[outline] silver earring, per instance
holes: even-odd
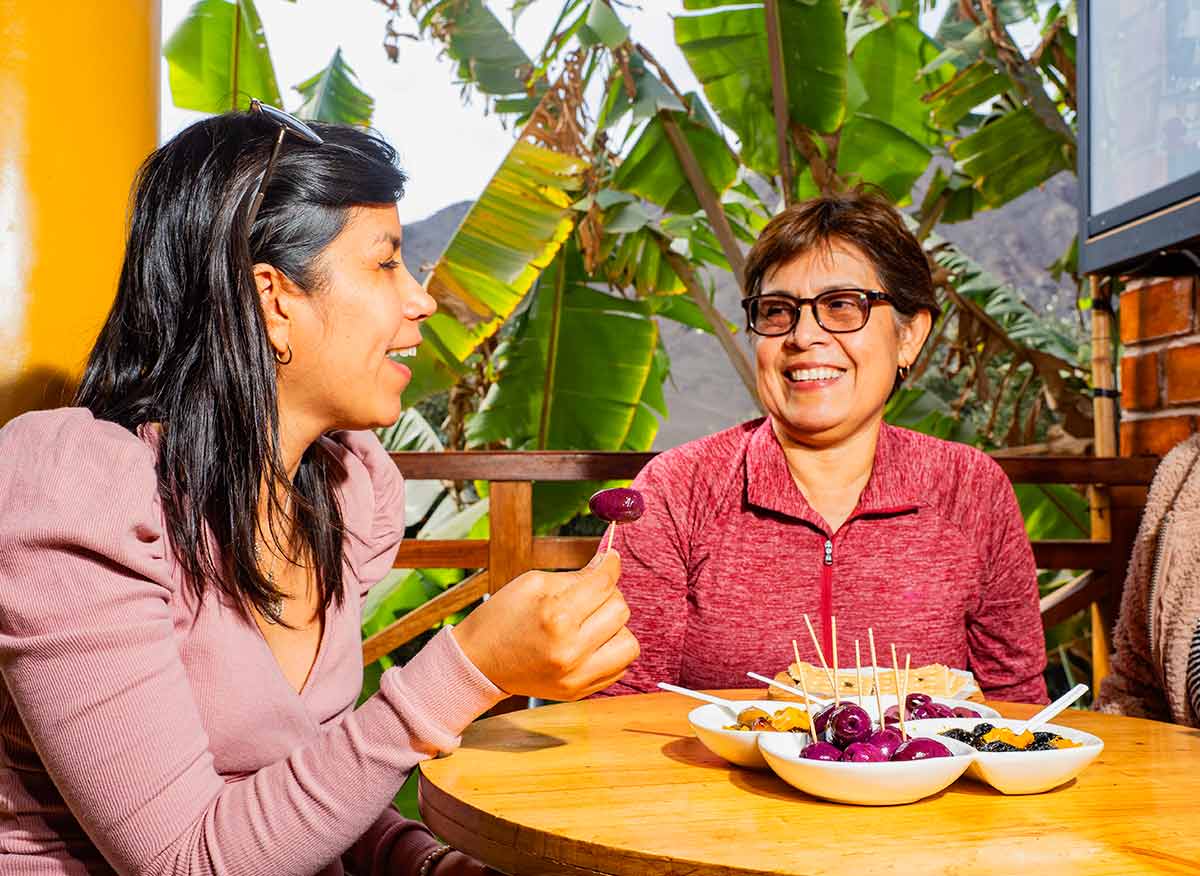
[[[898,369],[899,376],[901,381],[905,380],[908,378],[910,371],[910,366],[906,365],[901,365]]]

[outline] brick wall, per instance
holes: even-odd
[[[1200,321],[1197,277],[1135,280],[1128,283],[1119,301],[1120,334],[1123,347],[1120,369],[1121,404],[1120,451],[1122,455],[1164,454],[1177,443],[1200,429]]]

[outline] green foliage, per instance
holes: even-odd
[[[168,77],[174,104],[182,108],[212,113],[247,107],[251,96],[275,106],[281,106],[281,98],[261,21],[253,0],[198,0],[164,46],[163,53],[168,65]]]
[[[421,31],[434,36],[443,42],[449,57],[458,63],[457,79],[465,87],[472,87],[498,102],[496,108],[504,112],[527,113],[536,105],[538,90],[530,95],[525,78],[533,69],[533,63],[506,28],[481,0],[415,0],[410,4]]]
[[[700,201],[689,183],[669,141],[662,120],[656,117],[647,124],[631,151],[614,174],[612,185],[660,206],[671,213],[693,213],[700,210]],[[684,117],[678,117],[677,123],[697,159],[706,178],[716,192],[721,193],[733,183],[737,175],[737,160],[719,133],[708,126]]]
[[[963,171],[975,181],[975,186],[982,194],[989,207],[1000,206],[1039,185],[1061,171],[1073,169],[1073,159],[1068,146],[1060,136],[1045,126],[1031,109],[1021,108],[1008,113],[975,131],[952,146],[950,151]]]
[[[303,102],[295,114],[300,118],[332,123],[365,127],[370,125],[375,101],[358,86],[354,72],[345,61],[339,47],[326,67],[295,87],[303,98]]]
[[[741,144],[741,160],[749,167],[763,174],[778,173],[779,163],[773,107],[771,71],[763,5],[759,3],[731,5],[694,0],[686,0],[686,10],[711,10],[707,14],[675,17],[675,38],[719,118],[734,131]],[[813,0],[807,3],[781,2],[779,6],[790,121],[820,132],[832,132],[840,126],[846,111],[848,63],[843,15],[839,0]]]
[[[667,414],[661,390],[666,365],[659,353],[658,330],[648,303],[626,299],[591,288],[579,254],[569,248],[543,274],[529,306],[518,315],[514,333],[496,351],[498,379],[468,425],[467,441],[475,447],[500,442],[515,449],[565,449],[583,447],[601,450],[648,450],[659,427],[656,413]],[[535,485],[534,522],[540,532],[556,527],[578,514],[595,486],[589,484],[547,483]]]
[[[571,232],[575,222],[572,193],[579,189],[584,165],[580,160],[525,141],[518,141],[469,212],[425,283],[440,308],[423,326],[424,343],[413,366],[413,379],[405,395],[410,403],[450,386],[464,370],[464,362],[482,341],[494,335],[513,313]]]

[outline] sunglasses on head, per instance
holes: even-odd
[[[250,113],[259,113],[280,126],[279,132],[248,214],[246,228],[251,229],[258,212],[262,204],[284,140],[289,133],[311,144],[320,144],[325,142],[314,130],[302,121],[288,113],[255,99],[250,99]]]

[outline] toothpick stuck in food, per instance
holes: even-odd
[[[808,614],[806,612],[804,619],[819,660],[829,682],[836,701],[837,693],[837,688],[836,681],[831,672],[828,664],[825,659],[823,652]]]
[[[858,704],[861,709],[863,699],[861,669],[861,663],[860,642],[856,638],[855,643],[856,671],[856,684],[858,699]]]
[[[834,682],[834,689],[833,694],[835,707],[840,705],[839,680],[839,671],[837,645],[837,638],[836,617],[831,615],[830,622],[831,626],[832,648],[832,674]]]
[[[882,704],[879,681],[878,670],[878,664],[874,639],[873,634],[873,628],[868,627],[868,631],[871,661],[872,665],[873,683],[877,704],[880,726],[881,730],[885,728],[884,710]]]
[[[907,680],[902,690],[897,655],[894,643],[891,643],[891,651],[895,681],[895,685],[898,701],[898,714],[902,739],[907,740],[905,721],[907,684]]]
[[[804,707],[806,716],[808,723],[808,732],[813,742],[817,741],[815,729],[814,717],[812,711],[812,703],[808,696],[804,674],[801,670],[799,680],[800,688],[805,700]],[[795,641],[793,638],[793,648],[797,658],[797,664],[799,665],[798,649]]]

